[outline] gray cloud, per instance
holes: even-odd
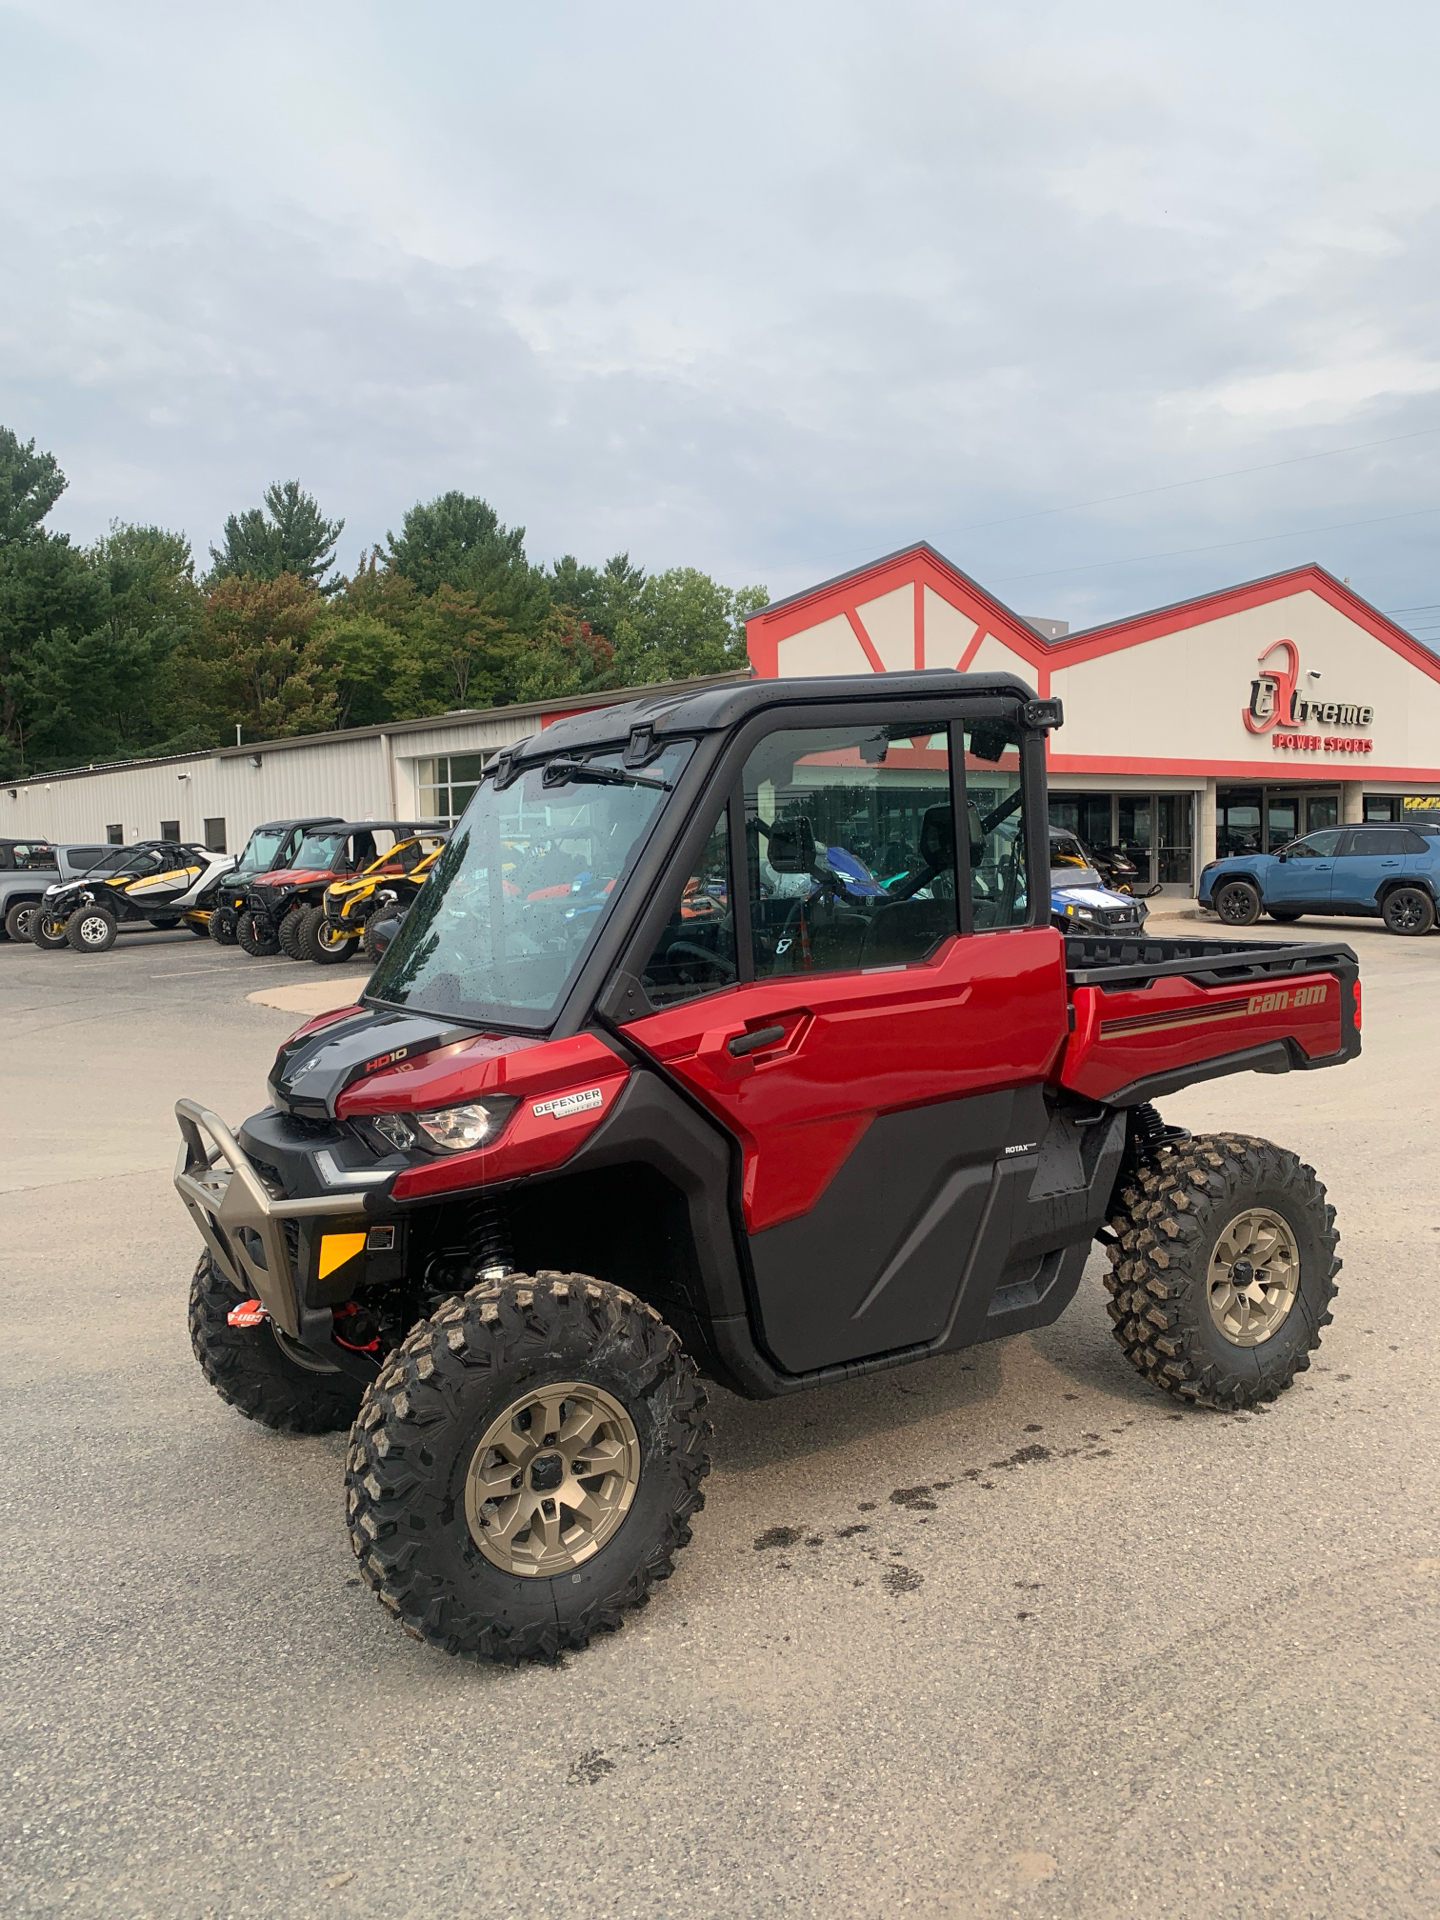
[[[630,551],[652,566],[688,561],[783,592],[922,535],[1024,609],[1088,621],[1317,557],[1386,606],[1440,598],[1432,561],[1440,515],[1314,536],[1305,529],[1440,506],[1440,436],[1071,513],[973,525],[1440,424],[1440,352],[1433,346],[1440,174],[1429,94],[1437,26],[1420,6],[1186,6],[836,5],[505,9],[444,3],[221,10],[48,1],[1,10],[0,419],[57,450],[73,484],[56,518],[87,538],[118,514],[185,526],[200,549],[273,478],[298,473],[359,543],[379,538],[414,498],[459,484],[528,526],[534,553]],[[1131,558],[1275,534],[1285,538],[1152,562]]]

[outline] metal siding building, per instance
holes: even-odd
[[[499,748],[570,714],[666,691],[650,686],[603,694],[481,710],[164,758],[44,774],[0,785],[0,837],[99,843],[157,838],[177,824],[179,839],[198,844],[221,839],[227,851],[238,852],[255,826],[269,820],[321,815],[353,819],[451,819],[462,809],[483,761]],[[744,672],[671,683],[677,692],[750,677]]]

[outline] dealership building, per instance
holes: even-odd
[[[1269,850],[1309,830],[1351,822],[1440,820],[1440,658],[1314,564],[1080,633],[1015,614],[923,542],[766,607],[748,621],[750,670],[761,677],[885,673],[922,667],[1011,672],[1064,703],[1065,727],[1048,741],[1052,818],[1098,848],[1124,848],[1152,884],[1174,895],[1192,895],[1200,867],[1217,853]],[[0,786],[0,837],[89,842],[175,837],[235,852],[259,822],[305,815],[454,822],[492,752],[572,712],[633,697],[625,690],[581,700],[554,700],[40,776]],[[677,692],[738,676],[675,683]]]
[[[1065,725],[1048,743],[1052,819],[1097,847],[1122,847],[1167,894],[1190,895],[1203,863],[1219,854],[1269,850],[1310,830],[1351,822],[1440,820],[1440,658],[1315,564],[1076,634],[1059,621],[1022,619],[923,542],[769,606],[748,623],[749,656],[760,676],[887,672],[922,667],[1013,672],[1064,705]]]

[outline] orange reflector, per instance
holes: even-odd
[[[362,1251],[365,1245],[366,1235],[364,1231],[356,1233],[328,1234],[322,1236],[318,1268],[318,1278],[323,1279]]]

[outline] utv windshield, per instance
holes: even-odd
[[[619,892],[691,750],[689,743],[676,743],[638,771],[624,767],[617,747],[579,762],[557,756],[526,771],[500,791],[492,778],[482,782],[370,981],[366,998],[468,1023],[535,1029],[547,1027]]]
[[[276,830],[258,829],[252,833],[233,871],[234,877],[268,871],[287,835],[289,829],[281,828]]]
[[[324,870],[329,868],[346,837],[345,832],[312,832],[306,835],[291,862],[293,870]]]

